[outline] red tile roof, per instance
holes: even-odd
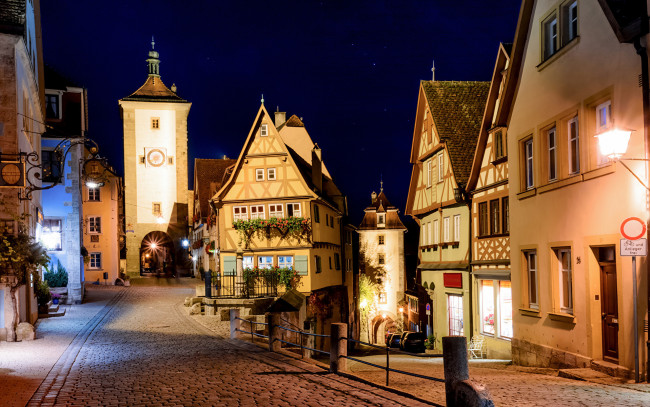
[[[195,161],[195,173],[194,198],[199,200],[199,213],[201,217],[206,217],[209,213],[209,200],[221,187],[226,180],[225,174],[228,168],[236,163],[236,159],[197,159]]]

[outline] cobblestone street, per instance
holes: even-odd
[[[95,315],[72,342],[27,405],[94,406],[127,405],[132,406],[200,406],[207,405],[230,406],[296,406],[421,405],[416,401],[351,380],[324,372],[321,368],[280,355],[268,353],[253,345],[222,339],[188,317],[181,304],[192,291],[183,287],[132,287],[117,292],[109,304]]]

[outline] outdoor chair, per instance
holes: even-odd
[[[485,338],[480,335],[476,335],[472,337],[469,343],[468,350],[469,356],[471,359],[475,359],[479,358],[482,359],[484,354],[488,354],[485,350]]]

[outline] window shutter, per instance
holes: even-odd
[[[223,273],[224,276],[229,275],[236,275],[236,257],[234,256],[224,256],[223,260],[223,264],[224,268]]]
[[[300,275],[308,275],[308,256],[306,255],[296,255],[295,258],[295,269],[298,273]]]

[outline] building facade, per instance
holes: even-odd
[[[637,217],[647,222],[647,190],[635,175],[648,186],[646,162],[625,159],[649,159],[645,147],[643,109],[641,79],[648,56],[639,57],[632,42],[647,35],[638,28],[648,25],[645,2],[629,2],[626,26],[616,25],[621,7],[609,9],[609,2],[562,1],[523,1],[511,59],[522,65],[508,127],[508,143],[511,257],[514,313],[513,361],[517,364],[558,367],[596,367],[611,363],[612,370],[623,375],[634,368],[634,337],[639,338],[641,361],[647,358],[643,321],[647,308],[644,289],[636,305],[632,300],[633,274],[646,275],[646,266],[642,261],[638,270],[633,270],[630,258],[621,256],[621,223],[627,217]],[[632,129],[626,154],[618,161],[613,161],[599,151],[598,136],[614,129]],[[639,317],[635,322],[632,315],[636,306]],[[636,37],[621,39],[634,30]]]
[[[188,168],[187,145],[187,119],[191,103],[177,95],[175,84],[170,90],[160,79],[158,52],[153,50],[154,42],[149,52],[147,81],[137,91],[119,101],[124,133],[125,202],[126,244],[126,273],[133,278],[142,275],[174,275],[189,269],[190,265],[182,241],[188,237]]]
[[[471,319],[470,276],[470,211],[465,192],[490,82],[458,82],[422,81],[420,86],[411,154],[412,173],[407,201],[406,214],[412,216],[420,226],[419,270],[423,287],[428,289],[433,301],[431,315],[433,332],[438,338],[448,335],[471,335],[470,323]]]

